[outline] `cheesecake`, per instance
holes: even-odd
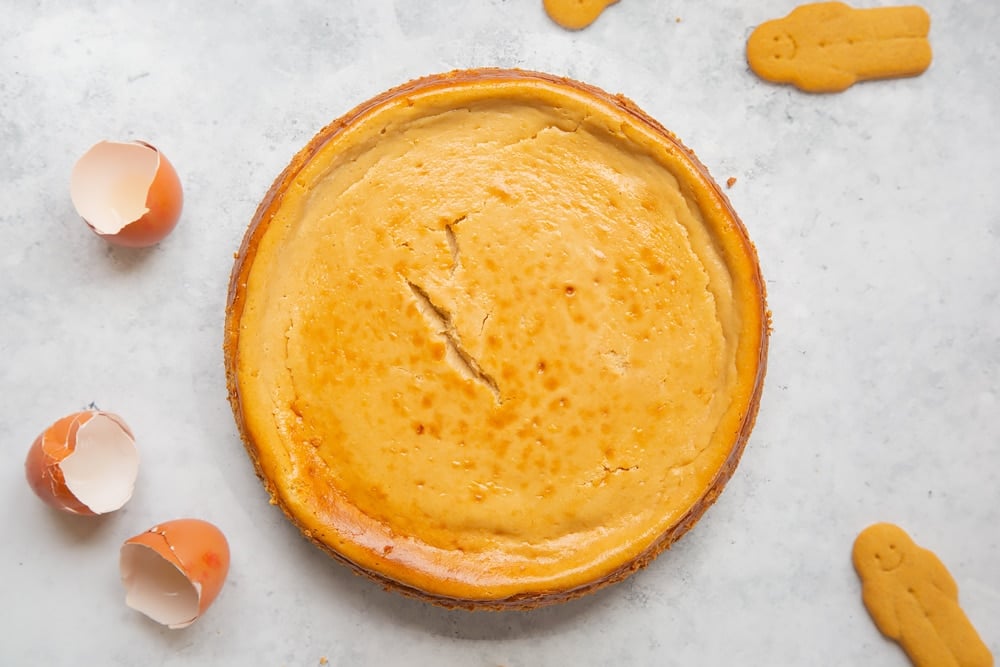
[[[756,416],[765,370],[769,319],[756,251],[726,197],[694,155],[671,133],[628,100],[572,80],[520,70],[482,69],[429,76],[378,95],[324,128],[295,156],[264,197],[238,251],[230,282],[224,345],[230,403],[249,457],[272,499],[307,538],[353,569],[392,589],[449,607],[484,609],[529,608],[573,598],[621,580],[645,565],[696,523],[734,472]]]

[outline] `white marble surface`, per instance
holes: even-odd
[[[1000,3],[929,0],[935,64],[920,78],[858,85],[842,95],[814,96],[760,82],[747,71],[743,42],[755,24],[790,11],[791,0],[753,2],[624,0],[581,34],[564,32],[546,20],[539,0],[348,0],[295,2],[7,2],[0,7],[0,469],[0,664],[187,665],[191,664],[308,665],[462,665],[646,664],[653,665],[906,665],[902,652],[878,634],[863,608],[848,553],[855,533],[872,521],[895,520],[942,557],[958,581],[964,606],[995,654],[1000,654],[1000,216]],[[617,586],[578,601],[529,613],[475,613],[441,610],[384,591],[351,574],[305,542],[268,501],[242,450],[225,397],[221,336],[231,258],[259,199],[294,152],[321,126],[371,95],[413,77],[453,68],[485,65],[517,66],[566,74],[631,97],[693,147],[718,180],[739,179],[728,193],[758,246],[775,319],[769,369],[759,422],[733,481],[696,529],[646,570]],[[142,467],[137,493],[125,510],[97,521],[59,515],[38,502],[23,479],[23,458],[33,438],[55,418],[93,402],[126,417],[140,440]],[[178,168],[188,196],[182,222],[170,238],[149,252],[111,249],[88,231],[73,213],[66,183],[73,164],[92,142],[137,137],[157,144]],[[230,578],[219,600],[194,627],[183,631],[164,630],[124,606],[116,568],[120,540],[161,520],[188,515],[210,519],[226,530],[234,553]]]

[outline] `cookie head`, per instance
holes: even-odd
[[[747,53],[749,62],[755,71],[766,72],[768,77],[787,79],[794,73],[794,61],[797,51],[797,46],[795,41],[780,21],[770,21],[762,24],[753,31],[747,42]]]
[[[914,545],[909,536],[901,529],[893,524],[881,523],[869,527],[860,533],[855,542],[853,552],[853,558],[854,564],[859,573],[863,575],[881,572],[890,572],[900,567],[906,558],[907,553],[911,551]]]

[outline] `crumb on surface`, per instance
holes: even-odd
[[[726,184],[727,188],[732,188],[735,184],[737,182],[737,178],[733,176],[732,176],[727,179]]]
[[[681,23],[682,22],[682,18],[678,16],[678,17],[675,18],[675,22],[677,23]]]
[[[319,660],[319,665],[324,665],[328,664],[328,660],[325,656],[321,656]]]

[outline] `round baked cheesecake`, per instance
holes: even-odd
[[[308,538],[353,568],[389,587],[445,605],[475,608],[525,608],[572,598],[624,578],[651,560],[695,523],[732,475],[755,419],[765,367],[769,320],[755,250],[726,198],[694,156],[674,136],[627,100],[577,82],[525,71],[471,70],[424,78],[380,95],[324,128],[292,161],[261,202],[238,255],[231,280],[224,346],[230,399],[246,448],[271,497]]]

